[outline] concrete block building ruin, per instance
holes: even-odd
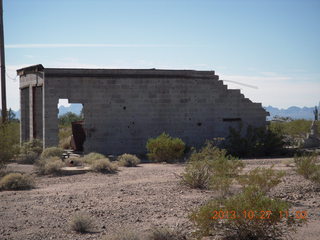
[[[69,103],[83,103],[84,127],[86,134],[84,145],[85,152],[98,152],[106,154],[136,153],[146,153],[146,141],[151,137],[156,137],[164,131],[174,137],[180,137],[190,146],[200,147],[207,139],[227,136],[229,132],[229,127],[237,128],[241,125],[245,127],[249,125],[256,127],[265,126],[267,113],[262,107],[260,103],[254,103],[247,98],[237,90],[229,90],[213,71],[173,70],[143,69],[79,69],[45,68],[41,65],[36,65],[17,70],[20,80],[21,122],[21,141],[27,141],[34,138],[42,139],[45,147],[58,145],[58,99],[68,99]]]

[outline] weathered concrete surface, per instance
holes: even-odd
[[[18,70],[20,78],[22,122],[22,141],[34,137],[39,137],[43,139],[45,147],[58,145],[58,110],[57,106],[59,99],[68,99],[70,103],[82,103],[84,107],[85,127],[87,137],[84,147],[86,152],[97,151],[105,154],[134,153],[144,153],[148,138],[157,136],[165,131],[174,137],[181,137],[188,145],[199,147],[208,139],[216,137],[227,137],[230,126],[235,127],[252,125],[256,127],[265,126],[267,113],[262,107],[260,103],[253,103],[237,90],[229,90],[213,71],[171,70],[139,69],[65,69],[43,68],[41,64]],[[38,87],[36,91],[31,91],[34,87]],[[24,93],[29,89],[29,95]],[[42,121],[38,118],[42,114]],[[42,106],[41,111],[38,106]]]

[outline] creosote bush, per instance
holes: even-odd
[[[107,173],[115,173],[117,172],[117,168],[116,164],[112,163],[108,158],[105,158],[101,159],[93,160],[91,165],[91,169],[96,172]]]
[[[39,157],[42,152],[42,141],[38,139],[33,139],[33,140],[26,142],[23,143],[20,149],[20,153],[17,158],[17,160],[19,163],[30,164],[34,164],[35,162]]]
[[[305,178],[313,181],[320,184],[320,165],[317,164],[318,162],[317,158],[318,156],[314,154],[308,154],[310,155],[296,156],[294,157],[294,161],[296,165],[296,169],[297,173],[305,177]]]
[[[34,179],[30,175],[18,173],[10,173],[1,178],[0,183],[0,190],[25,190],[32,189],[34,186]]]
[[[85,233],[93,231],[94,227],[94,224],[92,219],[88,214],[81,212],[77,213],[71,218],[70,225],[71,229],[79,233]]]
[[[91,163],[95,160],[102,159],[106,158],[106,156],[102,154],[94,152],[91,152],[91,153],[84,155],[82,159],[83,162],[89,164],[93,164]]]
[[[147,142],[146,147],[148,151],[147,155],[149,159],[154,161],[157,162],[167,162],[169,163],[174,162],[182,158],[185,150],[185,143],[179,138],[173,138],[168,135],[169,134],[163,133],[162,134],[155,138],[150,138]]]
[[[51,174],[56,175],[61,173],[61,168],[65,167],[66,166],[64,162],[58,157],[51,157],[43,159],[44,158],[42,158],[36,161],[35,165],[36,165],[38,173],[42,175],[44,175]]]
[[[286,235],[289,230],[293,230],[296,222],[292,215],[287,218],[285,212],[289,211],[290,205],[284,201],[277,199],[273,199],[267,196],[256,187],[251,186],[244,189],[243,192],[226,199],[214,200],[210,201],[196,210],[189,216],[190,220],[194,223],[197,229],[196,235],[199,237],[204,236],[220,234],[224,235],[227,239],[252,240],[281,239]]]
[[[271,188],[275,187],[277,185],[281,182],[281,178],[285,175],[285,171],[280,171],[274,170],[272,165],[272,167],[270,168],[261,168],[259,167],[252,170],[246,174],[238,177],[238,181],[241,185],[245,187],[248,186],[254,186],[261,190],[264,194],[265,193],[269,192]]]
[[[123,154],[116,159],[119,161],[119,165],[127,167],[135,167],[140,163],[140,159],[136,156],[131,154]]]
[[[48,147],[50,148],[45,148],[41,154],[40,157],[42,159],[44,159],[52,157],[57,157],[61,158],[63,154],[63,149],[56,147]]]
[[[188,160],[185,172],[182,176],[183,178],[183,182],[190,186],[194,188],[210,189],[214,189],[220,191],[224,195],[229,192],[229,188],[233,181],[240,173],[244,166],[242,162],[235,158],[229,155],[227,155],[225,150],[222,150],[214,146],[212,142],[207,142],[205,146],[201,150],[197,152],[193,152]]]

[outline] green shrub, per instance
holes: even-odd
[[[286,214],[289,210],[290,205],[284,201],[276,199],[269,198],[256,187],[248,187],[241,193],[227,199],[215,200],[209,202],[195,211],[189,216],[190,220],[194,223],[197,228],[196,234],[199,236],[204,236],[221,234],[228,239],[238,239],[242,240],[253,239],[282,239],[287,231],[288,230],[292,230],[295,223],[297,223],[292,215],[286,218]]]
[[[63,154],[63,150],[61,148],[55,147],[48,147],[50,148],[45,148],[41,154],[40,158],[43,159],[49,158],[52,157],[57,157],[61,158]]]
[[[91,165],[91,169],[96,172],[109,173],[116,173],[117,170],[117,166],[113,163],[107,158],[105,158],[101,159],[93,160],[93,161]]]
[[[179,138],[173,138],[168,135],[169,134],[163,133],[161,135],[155,138],[152,138],[147,141],[146,147],[148,151],[147,155],[149,159],[158,162],[173,162],[179,159],[181,159],[184,153],[185,147],[185,143]]]
[[[172,229],[161,227],[163,228],[156,228],[152,229],[151,235],[148,238],[148,240],[185,240],[187,239],[185,234],[181,233],[183,232],[177,229],[173,230],[170,230]]]
[[[94,224],[92,219],[88,214],[81,212],[79,212],[73,216],[70,222],[70,226],[72,230],[77,232],[80,233],[85,233],[93,231],[94,227]]]
[[[102,159],[106,158],[106,156],[102,154],[94,152],[91,152],[91,153],[84,155],[82,159],[83,162],[89,164],[93,164],[91,163],[95,160]]]
[[[225,142],[224,147],[228,153],[234,156],[243,157],[254,157],[273,156],[280,155],[284,153],[284,138],[281,134],[275,133],[271,131],[264,128],[254,128],[248,125],[246,133],[244,136],[241,134],[242,128],[238,130],[231,128],[229,130],[229,134]]]
[[[19,123],[17,122],[9,122],[4,124],[0,123],[0,169],[10,160],[17,154],[19,153],[19,146],[20,138]]]
[[[29,175],[18,173],[10,173],[6,175],[0,180],[0,189],[5,190],[23,190],[32,189],[34,186],[34,179]]]
[[[207,142],[206,144],[200,151],[192,153],[188,161],[185,171],[182,176],[183,182],[190,186],[194,188],[199,188],[214,189],[220,191],[224,196],[229,190],[230,186],[235,178],[237,177],[242,170],[244,166],[242,162],[235,158],[229,155],[226,155],[226,150],[221,150],[213,145],[211,142]]]
[[[38,173],[44,175],[51,174],[56,175],[61,173],[61,168],[65,167],[66,166],[64,162],[58,157],[51,157],[47,158],[42,158],[35,162],[37,169]]]
[[[297,173],[314,182],[320,184],[320,165],[318,165],[318,159],[317,161],[318,156],[314,154],[310,154],[308,155],[304,155],[299,157],[297,156],[294,157],[294,161],[296,165],[296,169]]]
[[[264,193],[265,193],[269,192],[271,188],[275,187],[277,185],[281,182],[281,178],[285,175],[285,171],[278,171],[274,170],[272,165],[272,167],[270,168],[261,168],[259,167],[252,170],[248,173],[239,177],[238,180],[241,185],[245,187],[250,186],[254,186]]]
[[[131,154],[121,154],[123,155],[119,156],[117,160],[118,160],[120,165],[122,166],[129,167],[135,167],[140,163],[140,159],[136,156]]]

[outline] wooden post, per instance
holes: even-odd
[[[2,121],[3,123],[6,122],[7,118],[7,113],[6,94],[6,80],[5,76],[6,76],[5,66],[5,62],[4,43],[3,22],[3,5],[2,0],[0,0],[0,55],[1,75],[1,86],[2,106]]]

